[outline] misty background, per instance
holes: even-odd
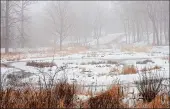
[[[120,43],[129,44],[144,41],[149,45],[169,45],[169,1],[1,1],[1,48],[4,48],[7,53],[9,48],[20,48],[51,47],[54,45],[58,45],[61,51],[63,45],[69,45],[67,44],[75,45],[92,46],[91,42],[95,40],[96,46],[99,46],[101,41],[99,41],[100,38],[105,37],[111,34],[119,33],[123,33],[125,41]],[[116,41],[111,43],[117,43]]]

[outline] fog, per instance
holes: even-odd
[[[8,1],[10,2],[1,1],[2,8],[1,9],[1,48],[13,48],[46,47],[50,47],[56,45],[61,46],[71,44],[78,44],[88,46],[96,47],[100,45],[101,38],[106,37],[111,34],[120,33],[124,34],[126,41],[120,43],[131,43],[144,41],[148,44],[161,45],[167,45],[169,41],[169,1],[22,1]],[[92,44],[90,43],[96,41],[96,44]],[[116,41],[111,43],[117,43]],[[59,48],[62,49],[62,47]]]
[[[3,0],[1,3],[1,61],[0,84],[0,94],[2,99],[0,105],[3,108],[66,108],[124,108],[169,108],[169,100],[170,96],[169,83],[169,33],[169,1],[39,1],[35,0],[31,1],[17,1]]]

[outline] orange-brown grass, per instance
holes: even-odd
[[[169,105],[170,99],[167,97],[169,97],[167,93],[164,97],[159,95],[155,97],[156,98],[151,101],[152,102],[147,103],[143,103],[142,101],[137,103],[137,107],[135,108],[153,108],[151,109],[158,108],[170,108]]]
[[[121,51],[124,52],[128,51],[131,52],[149,52],[152,48],[152,46],[139,46],[127,45],[123,45],[125,46],[121,46]]]
[[[23,59],[25,59],[27,57],[23,54],[25,53],[17,52],[11,52],[7,53],[1,53],[1,59],[4,59],[9,61],[13,61]]]
[[[53,57],[54,55],[58,55],[63,56],[70,55],[76,53],[84,52],[88,50],[88,47],[82,46],[74,47],[70,47],[70,48],[66,46],[64,47],[63,48],[61,52],[59,49],[59,47],[56,47],[55,51],[54,48],[43,49],[41,50],[29,50],[28,53],[32,55],[31,58],[38,58],[49,57]],[[4,59],[9,61],[13,61],[27,58],[27,55],[23,52],[10,52],[8,53],[1,53],[1,59]],[[41,54],[36,56],[37,55],[34,54]],[[44,55],[41,55],[42,54]]]
[[[64,108],[72,107],[73,105],[73,97],[75,93],[74,90],[73,86],[67,83],[58,83],[55,88],[51,89],[47,89],[35,90],[29,88],[22,90],[7,89],[0,92],[1,97],[0,108],[61,108],[66,107]]]
[[[140,70],[143,72],[154,70],[162,69],[161,68],[161,67],[157,65],[155,65],[155,66],[151,68],[147,68],[145,67],[142,69]]]
[[[38,68],[51,67],[56,66],[56,64],[51,62],[40,62],[30,61],[32,62],[27,62],[26,65],[29,66],[40,67]]]
[[[113,86],[112,88],[105,92],[103,92],[99,94],[96,95],[98,96],[92,97],[87,101],[88,105],[86,103],[86,107],[91,108],[122,108],[127,106],[120,100],[124,97],[122,96],[124,96],[122,92],[121,91],[121,87],[118,85]]]
[[[131,66],[127,65],[129,66],[124,66],[122,70],[122,74],[136,74],[137,73],[137,69],[132,65]]]

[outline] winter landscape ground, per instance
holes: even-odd
[[[36,1],[25,0],[17,1],[3,0],[1,3],[1,66],[0,78],[0,108],[76,108],[88,108],[95,109],[102,108],[117,109],[128,108],[170,108],[170,92],[169,83],[170,79],[169,70],[169,9],[169,1]]]
[[[99,50],[92,48],[85,47],[81,46],[77,47],[66,47],[62,52],[56,50],[55,55],[54,54],[53,49],[47,48],[43,48],[35,50],[31,49],[26,49],[21,51],[20,49],[14,51],[8,55],[2,54],[1,61],[1,73],[2,85],[6,87],[3,88],[9,87],[22,88],[23,86],[28,87],[34,87],[35,89],[40,87],[40,82],[45,88],[58,82],[67,79],[68,83],[75,84],[78,88],[78,92],[74,95],[77,101],[86,102],[91,96],[96,96],[100,93],[104,92],[108,90],[116,84],[120,84],[123,88],[124,93],[126,93],[126,97],[123,98],[123,102],[129,106],[133,106],[138,101],[134,101],[139,98],[138,94],[139,92],[135,83],[135,81],[140,81],[140,74],[145,72],[152,76],[156,74],[158,77],[163,79],[162,83],[163,85],[161,93],[168,93],[169,91],[169,46],[158,46],[138,45],[134,44],[123,46],[118,46],[117,44],[109,45],[113,48],[107,48],[108,42],[106,43],[103,42],[103,44]],[[46,66],[42,66],[44,62],[48,62]],[[112,34],[115,36],[119,37],[119,34]],[[42,63],[42,65],[36,65],[36,63]],[[52,78],[55,83],[52,84]],[[132,96],[135,96],[134,100]],[[42,54],[39,53],[42,52]]]

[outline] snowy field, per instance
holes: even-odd
[[[96,49],[96,41],[89,42],[89,44],[92,48],[85,49],[80,47],[78,48],[70,47],[64,48],[66,49],[62,51],[58,51],[53,58],[53,55],[48,55],[49,48],[21,49],[20,48],[16,49],[10,49],[11,52],[19,52],[25,54],[20,54],[20,56],[24,55],[24,58],[17,60],[8,60],[5,58],[1,58],[1,63],[6,65],[9,67],[1,67],[2,78],[2,82],[4,86],[15,86],[22,87],[26,85],[33,87],[39,86],[40,81],[44,84],[50,84],[50,80],[57,82],[63,79],[67,79],[69,83],[73,83],[77,84],[82,92],[81,94],[78,94],[78,97],[83,100],[89,98],[89,95],[82,94],[84,92],[86,93],[90,91],[94,94],[104,91],[108,90],[112,85],[118,82],[125,87],[127,93],[132,93],[133,91],[136,95],[138,93],[137,89],[134,83],[135,81],[139,81],[139,75],[143,73],[143,69],[147,68],[147,69],[156,67],[157,65],[160,69],[153,69],[146,73],[151,74],[158,74],[160,77],[165,79],[163,83],[165,85],[166,91],[169,91],[168,87],[169,83],[169,66],[169,46],[146,46],[146,43],[138,42],[140,43],[134,43],[130,45],[124,45],[124,41],[125,37],[121,32],[116,34],[111,34],[106,37],[101,37],[99,41],[100,41],[100,49]],[[40,68],[33,66],[28,66],[27,63],[32,61],[39,62],[54,62],[57,66]],[[128,66],[132,66],[136,69],[135,73],[128,72],[128,74],[123,74],[124,67]],[[125,102],[130,102],[127,104],[133,105],[130,100],[126,98]],[[14,83],[11,78],[13,76],[17,78]],[[2,54],[4,51],[2,48],[1,50]],[[116,41],[118,43],[112,43]],[[63,68],[61,71],[61,67]]]
[[[52,67],[52,71],[49,72],[50,67],[49,69],[48,67],[44,68],[38,68],[30,66],[26,66],[26,63],[31,60],[33,61],[44,62],[50,62],[54,59],[51,57],[31,59],[30,58],[26,59],[22,59],[18,61],[14,62],[8,61],[4,61],[1,63],[9,63],[11,67],[12,66],[15,68],[7,68],[1,67],[1,71],[3,75],[4,74],[10,73],[14,70],[19,70],[17,69],[23,70],[27,72],[31,72],[36,74],[36,75],[40,73],[39,70],[41,70],[44,72],[48,73],[48,72],[52,75],[58,67],[63,66],[67,66],[66,71],[65,71],[69,81],[71,82],[73,80],[79,83],[86,84],[86,85],[97,84],[101,85],[102,84],[111,84],[114,79],[114,78],[118,78],[123,82],[133,82],[134,79],[136,79],[137,74],[122,75],[121,73],[116,72],[110,72],[112,68],[116,68],[120,69],[120,72],[121,72],[123,66],[128,65],[134,65],[138,70],[139,74],[141,69],[148,66],[152,67],[156,65],[160,66],[161,68],[160,70],[164,72],[164,77],[167,78],[169,77],[169,60],[162,59],[169,56],[168,49],[168,47],[154,47],[152,51],[149,53],[138,53],[120,52],[119,50],[111,49],[102,49],[97,51],[93,50],[94,51],[90,50],[84,53],[74,54],[66,56],[55,57],[54,60],[57,66]],[[142,64],[138,64],[137,62],[147,60],[145,59],[149,59],[153,61],[153,63]],[[28,78],[33,80],[31,81],[34,83],[39,79],[34,75]],[[57,76],[57,79],[61,79],[59,78],[63,75],[62,73],[64,72],[58,72]],[[114,62],[110,64],[109,61]]]
[[[22,87],[24,83],[35,87],[39,85],[39,81],[49,83],[49,80],[54,79],[55,82],[63,79],[67,79],[69,83],[75,83],[80,86],[82,91],[87,91],[91,90],[94,94],[103,91],[105,91],[111,87],[115,82],[119,81],[120,84],[128,88],[125,90],[129,93],[133,92],[137,94],[138,92],[134,82],[139,80],[139,76],[142,72],[141,70],[145,68],[153,68],[154,66],[158,66],[161,68],[157,70],[150,70],[150,74],[158,73],[161,77],[165,79],[164,83],[166,88],[170,83],[166,81],[169,79],[169,46],[163,46],[161,47],[152,47],[152,51],[151,49],[150,52],[123,52],[119,49],[115,48],[109,49],[102,49],[98,50],[90,49],[85,52],[63,56],[48,57],[40,58],[31,58],[31,54],[28,54],[27,58],[15,61],[0,60],[1,62],[8,65],[10,67],[1,67],[2,78],[2,82],[4,86],[8,86],[17,85]],[[54,62],[57,66],[41,68],[26,65],[29,61],[44,62]],[[136,68],[136,74],[123,74],[122,71],[125,66],[129,66],[132,65]],[[9,74],[19,78],[16,84],[10,81]],[[85,101],[90,96],[88,95],[80,94],[76,96]],[[129,102],[129,105],[133,105],[131,101],[127,98],[124,102]],[[63,66],[64,70],[58,71]],[[147,60],[149,60],[147,63],[141,63]],[[168,90],[170,89],[165,89]]]

